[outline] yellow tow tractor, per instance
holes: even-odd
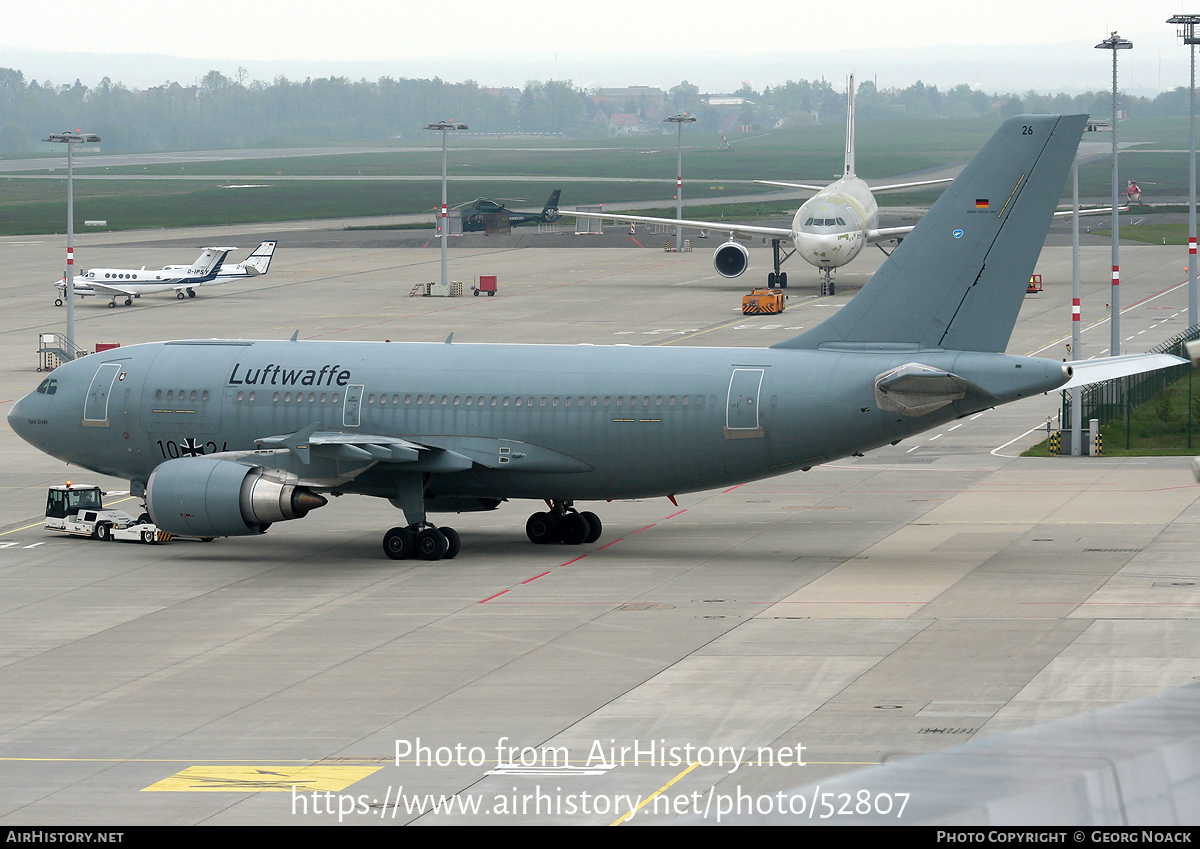
[[[746,315],[768,315],[782,313],[785,308],[785,297],[780,291],[772,289],[756,289],[745,295],[742,301],[742,312]]]

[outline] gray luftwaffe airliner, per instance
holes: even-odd
[[[1031,395],[1182,362],[1165,354],[1121,357],[1075,364],[1003,354],[1085,124],[1086,117],[1038,115],[1009,119],[860,292],[830,319],[801,335],[766,349],[433,343],[201,340],[133,345],[66,363],[12,407],[7,421],[22,438],[48,454],[97,472],[127,478],[161,530],[203,537],[261,534],[273,522],[297,519],[326,503],[325,493],[386,497],[405,514],[406,525],[386,532],[383,549],[393,559],[454,557],[461,547],[457,532],[428,522],[427,514],[495,509],[504,499],[544,499],[552,506],[529,517],[526,534],[536,543],[588,544],[601,536],[601,519],[574,506],[582,501],[673,496],[783,474],[886,445],[967,415]]]

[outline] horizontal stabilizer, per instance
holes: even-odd
[[[1188,361],[1173,355],[1161,353],[1138,354],[1099,359],[1077,361],[1070,363],[1073,373],[1071,379],[1059,389],[1070,389],[1118,378],[1149,372],[1187,363]]]
[[[943,178],[939,179],[875,186],[870,186],[871,193],[881,193],[916,189],[939,185],[944,185],[953,182],[953,178]]]
[[[754,183],[764,185],[800,190],[818,192],[822,191],[826,186],[796,183],[781,181],[755,180]]]

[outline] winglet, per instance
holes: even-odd
[[[294,342],[298,341],[298,328],[293,334],[290,340],[290,341]]]
[[[448,344],[446,345],[452,344],[452,341],[454,334],[452,331],[446,339],[444,344]]]

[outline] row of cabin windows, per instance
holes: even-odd
[[[139,279],[137,274],[125,273],[110,273],[106,272],[103,277],[106,279],[130,279],[135,280]],[[89,272],[86,276],[89,278],[95,278],[96,276],[94,272]]]
[[[424,407],[443,406],[494,407],[589,407],[674,407],[678,406],[704,408],[704,396],[615,396],[592,396],[548,397],[468,396],[404,395],[402,403],[400,394],[369,394],[366,405],[400,405]],[[271,398],[272,403],[327,403],[338,403],[340,394],[310,393],[273,392]],[[256,392],[237,392],[237,402],[255,402]],[[709,405],[716,405],[715,396],[710,396]],[[208,400],[206,391],[201,400]],[[169,391],[167,400],[171,400]]]
[[[154,401],[171,401],[175,400],[180,401],[194,401],[198,400],[205,401],[209,400],[209,392],[206,390],[201,391],[193,390],[190,391],[186,390],[167,390],[165,391],[160,389],[155,392]]]
[[[306,400],[305,393],[301,392],[292,393],[290,392],[284,393],[274,392],[271,398],[272,402],[295,402],[300,403]],[[337,403],[340,399],[339,393],[310,393],[306,395],[308,403],[324,403],[328,402]],[[239,391],[236,396],[236,401],[240,402],[245,401],[253,403],[256,399],[256,392],[252,391],[247,393]]]

